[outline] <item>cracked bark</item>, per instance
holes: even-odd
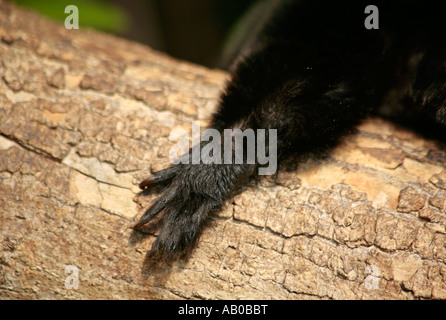
[[[189,259],[168,264],[145,260],[145,254],[156,236],[134,234],[129,227],[157,195],[140,196],[136,184],[152,170],[158,170],[168,165],[169,139],[183,129],[190,131],[192,121],[199,119],[204,127],[217,101],[219,91],[227,78],[225,73],[178,61],[138,44],[88,30],[71,30],[0,1],[0,242],[0,299],[164,299],[168,298],[239,299],[446,299],[446,154],[444,145],[380,119],[367,120],[325,159],[307,159],[295,170],[280,170],[277,175],[253,183],[226,205],[210,222]],[[66,266],[77,266],[79,273],[78,289],[66,288]]]

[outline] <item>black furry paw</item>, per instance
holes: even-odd
[[[169,258],[184,255],[191,249],[196,241],[204,223],[211,212],[221,207],[226,199],[234,192],[241,179],[246,176],[252,171],[250,167],[243,165],[186,164],[180,164],[168,168],[154,174],[139,184],[141,189],[150,188],[161,185],[167,186],[164,192],[157,200],[143,215],[132,229],[139,230],[159,213],[164,210],[163,225],[158,237],[153,244],[150,255],[157,255]]]

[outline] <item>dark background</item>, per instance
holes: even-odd
[[[21,6],[27,7],[54,20],[63,22],[68,15],[63,11],[66,6],[72,4],[78,6],[79,12],[79,24],[81,29],[87,27],[93,28],[112,33],[146,44],[153,48],[167,53],[177,58],[189,61],[210,67],[215,67],[220,57],[221,52],[235,23],[247,12],[254,2],[263,0],[104,0],[10,0]]]
[[[254,0],[124,0],[114,0],[130,11],[133,20],[130,29],[126,33],[127,37],[149,45],[154,48],[165,52],[176,57],[209,66],[215,65],[231,27],[235,22],[247,9]]]

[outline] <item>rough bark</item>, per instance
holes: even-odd
[[[218,93],[227,77],[225,73],[177,61],[141,45],[89,30],[71,30],[0,1],[0,299],[168,299],[187,298],[210,299],[446,299],[446,151],[439,143],[380,119],[372,119],[365,122],[324,159],[307,159],[295,170],[282,170],[275,176],[253,183],[226,205],[210,222],[189,259],[169,263],[150,261],[145,255],[156,236],[131,232],[130,226],[157,195],[141,196],[136,184],[151,171],[167,167],[171,140],[182,128],[191,131],[191,122],[199,118],[204,126],[218,100]],[[78,267],[79,283],[77,289],[69,286],[72,273],[66,266]]]

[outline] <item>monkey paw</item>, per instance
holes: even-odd
[[[165,191],[143,215],[133,228],[135,230],[140,230],[164,209],[163,224],[159,235],[153,244],[150,254],[163,256],[167,258],[179,256],[187,253],[193,246],[197,239],[203,225],[210,213],[223,205],[224,201],[232,194],[241,178],[247,175],[250,170],[247,166],[237,165],[191,164],[179,164],[158,172],[140,183],[140,189],[152,188],[156,186],[166,186]]]

